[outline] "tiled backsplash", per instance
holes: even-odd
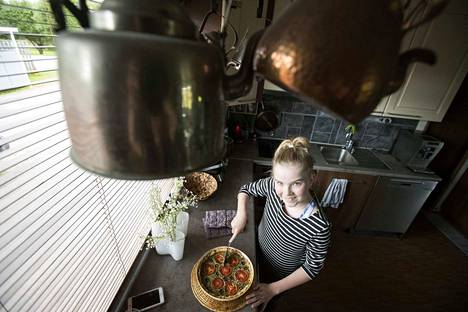
[[[272,109],[281,114],[281,122],[279,128],[269,133],[260,133],[259,137],[281,139],[298,136],[300,135],[309,138],[311,142],[341,145],[345,144],[345,128],[348,123],[340,120],[318,110],[313,106],[283,92],[267,91],[263,96],[265,109]],[[400,129],[406,129],[412,131],[416,129],[418,121],[398,118],[391,118],[392,122],[389,124],[378,123],[378,117],[370,116],[357,125],[357,132],[354,137],[357,147],[373,148],[385,151],[389,151],[391,149]]]

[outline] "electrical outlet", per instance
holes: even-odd
[[[386,124],[390,124],[392,123],[392,119],[387,117],[379,117],[381,118],[377,118],[377,120],[379,123]]]

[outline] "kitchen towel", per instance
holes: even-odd
[[[348,179],[339,179],[333,178],[326,190],[321,202],[321,207],[327,207],[329,206],[333,208],[337,208],[343,202],[346,191],[346,188],[348,183]]]
[[[212,210],[205,212],[205,217],[202,219],[204,227],[205,235],[208,238],[212,238],[231,235],[231,222],[233,218],[237,215],[235,210]]]

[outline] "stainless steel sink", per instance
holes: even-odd
[[[330,146],[322,145],[319,150],[327,162],[327,163],[332,164],[336,164],[342,166],[349,166],[366,168],[375,169],[392,169],[379,159],[371,150],[363,149],[355,149],[354,153],[352,154],[346,150],[338,146]]]
[[[346,150],[342,148],[338,147],[324,146],[320,146],[320,150],[323,156],[328,163],[336,164],[340,164],[356,166],[360,164],[358,162],[353,155]]]

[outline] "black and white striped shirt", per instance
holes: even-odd
[[[294,272],[297,268],[302,267],[311,279],[316,276],[323,267],[330,241],[330,225],[324,213],[319,208],[308,217],[303,219],[297,219],[288,215],[283,208],[283,202],[274,190],[274,181],[272,177],[268,177],[245,185],[241,187],[240,192],[245,193],[250,196],[261,197],[265,197],[266,201],[264,213],[258,229],[258,236],[260,248],[267,259],[272,266],[279,274],[279,276],[284,277]]]

